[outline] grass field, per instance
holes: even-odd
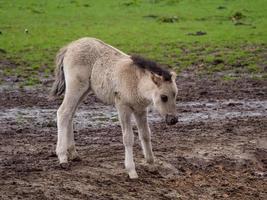
[[[54,68],[53,61],[57,50],[68,42],[85,36],[96,37],[128,53],[138,53],[172,67],[178,72],[186,68],[198,68],[199,74],[211,74],[219,72],[225,72],[222,77],[225,82],[236,78],[230,74],[242,73],[244,72],[258,79],[266,79],[266,75],[267,23],[267,1],[261,0],[248,1],[244,0],[119,0],[112,1],[106,0],[91,1],[85,0],[56,0],[52,1],[32,0],[23,1],[3,0],[0,3],[0,56],[2,77],[17,77],[22,80],[22,84],[31,85],[38,83],[41,77],[50,77]]]

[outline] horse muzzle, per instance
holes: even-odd
[[[177,123],[178,121],[178,117],[176,116],[167,114],[165,118],[165,121],[167,125],[173,125]]]

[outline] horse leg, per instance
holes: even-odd
[[[81,81],[81,78],[73,77],[66,77],[66,89],[64,99],[60,107],[57,112],[58,139],[57,143],[56,152],[58,156],[60,164],[67,163],[68,159],[74,159],[79,158],[75,148],[73,129],[73,117],[76,110],[79,104],[88,92],[89,86],[89,80]]]
[[[67,134],[69,142],[68,147],[68,159],[71,160],[76,161],[80,161],[81,159],[78,154],[75,146],[74,136],[73,127],[73,118],[72,116],[71,121],[68,125],[69,125],[68,130],[68,134]],[[79,100],[78,104],[77,104],[75,109],[73,113],[73,116],[75,112],[82,101],[86,96],[88,93],[88,89],[81,97]]]
[[[135,112],[134,113],[135,118],[138,129],[139,135],[139,139],[140,139],[144,155],[146,162],[151,164],[154,163],[154,156],[152,151],[151,138],[151,133],[147,120],[147,111],[144,111],[139,113]]]
[[[130,178],[133,179],[138,178],[138,176],[135,169],[135,164],[133,158],[133,152],[134,136],[131,124],[131,120],[132,110],[127,106],[116,103],[116,107],[118,111],[123,135],[123,142],[125,149],[125,166],[126,170],[128,173]]]

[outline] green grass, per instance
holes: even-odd
[[[261,70],[261,67],[255,64],[254,64],[247,66],[247,70],[251,73],[257,73],[261,72],[262,68]]]
[[[228,82],[228,81],[232,81],[237,79],[238,78],[230,75],[225,75],[221,78],[225,81]]]
[[[238,62],[249,62],[249,66],[255,65],[260,61],[266,61],[261,56],[261,50],[266,49],[267,33],[267,1],[263,0],[167,0],[85,0],[29,0],[25,1],[19,0],[1,0],[0,5],[0,50],[0,60],[12,60],[20,66],[5,73],[24,76],[30,84],[34,84],[38,76],[44,73],[47,77],[53,70],[53,60],[58,49],[70,41],[86,36],[98,38],[128,53],[138,53],[171,66],[179,71],[202,61],[206,66],[202,69],[211,69],[209,65],[219,58],[223,59],[225,67],[215,66],[214,70],[208,70],[209,73],[226,70]],[[199,31],[207,33],[200,36],[195,35]],[[248,71],[256,73],[251,67],[247,67]]]

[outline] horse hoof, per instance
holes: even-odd
[[[148,164],[154,164],[154,158],[150,158],[152,159],[147,159],[146,162]]]
[[[132,179],[137,179],[138,177],[137,173],[134,171],[133,172],[129,172],[129,178]]]
[[[70,159],[74,162],[81,162],[83,160],[78,156],[77,156],[72,159]]]
[[[68,163],[61,163],[59,164],[61,169],[65,169],[66,171],[66,169],[70,169],[70,164]]]

